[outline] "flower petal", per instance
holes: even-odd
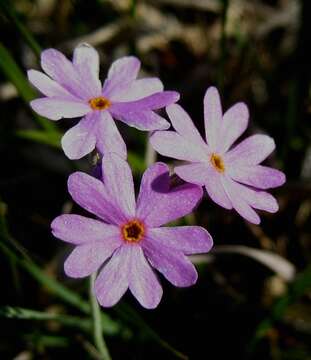
[[[198,144],[202,144],[203,147],[207,148],[207,147],[202,138],[199,132],[195,126],[187,112],[178,104],[173,104],[166,107],[166,110],[169,117],[175,130],[183,137],[191,142]]]
[[[209,87],[206,92],[204,98],[204,115],[205,127],[206,139],[208,144],[211,148],[216,150],[218,142],[222,140],[219,138],[220,133],[220,129],[222,125],[222,110],[219,92],[215,87]]]
[[[130,246],[131,258],[131,264],[129,276],[129,288],[132,293],[142,306],[148,309],[153,309],[157,307],[161,299],[163,292],[162,288],[156,275],[147,261],[140,246]]]
[[[229,178],[224,176],[223,178],[222,176],[222,182],[225,189],[232,203],[234,209],[244,218],[250,222],[255,224],[259,224],[260,222],[260,218],[257,214],[248,203],[241,195],[242,194],[238,191],[240,190],[236,185],[238,184]]]
[[[103,91],[103,95],[108,97],[109,99],[114,100],[118,98],[118,94],[121,94],[129,88],[131,84],[136,78],[138,74],[140,67],[140,61],[136,57],[130,56],[126,56],[128,57],[123,57],[113,62],[109,69],[107,78],[104,84]]]
[[[114,253],[112,257],[100,273],[95,282],[94,290],[97,298],[100,304],[105,307],[110,307],[116,304],[124,294],[128,288],[129,282],[129,275],[131,260],[131,250],[129,246],[123,245],[117,249]]]
[[[150,137],[150,141],[152,146],[159,154],[181,160],[200,162],[203,160],[208,158],[207,152],[202,149],[199,144],[193,143],[183,137],[177,133],[173,131],[157,131]]]
[[[157,243],[161,244],[170,248],[181,251],[185,254],[190,255],[190,254],[203,253],[209,252],[213,245],[213,240],[210,234],[203,227],[197,226],[180,226],[178,227],[167,227],[153,228],[148,230],[148,234],[152,239],[156,239]]]
[[[97,119],[97,127],[96,138],[97,136],[96,147],[97,149],[102,155],[110,152],[115,153],[125,159],[127,158],[127,150],[126,145],[113,119],[108,111],[97,111],[94,115]]]
[[[99,79],[99,56],[97,51],[93,47],[86,43],[84,43],[77,46],[74,51],[73,58],[73,63],[74,67],[78,72],[83,83],[87,87],[87,91],[91,96],[96,97],[101,95],[101,83]]]
[[[94,214],[105,221],[109,223],[118,225],[126,221],[126,217],[116,203],[114,198],[112,198],[109,192],[101,181],[91,176],[81,172],[75,172],[68,177],[68,190],[75,202],[88,211]]]
[[[165,246],[161,243],[162,242],[158,243],[156,238],[148,238],[143,239],[142,245],[144,252],[152,266],[164,275],[164,277],[174,285],[178,287],[185,287],[193,285],[197,280],[198,275],[194,266],[186,256],[180,251]]]
[[[187,184],[181,185],[174,188],[170,188],[169,170],[166,164],[160,163],[155,163],[146,170],[143,176],[141,183],[140,191],[137,202],[137,217],[143,220],[148,225],[152,227],[157,227],[169,222],[177,219],[191,212],[199,202],[202,196],[202,188],[195,185]]]
[[[247,106],[243,103],[237,103],[226,111],[223,117],[223,120],[220,132],[221,141],[218,142],[217,151],[222,152],[220,153],[225,153],[238,138],[238,137],[242,135],[247,128],[249,116],[249,112]]]
[[[247,195],[247,199],[250,205],[254,208],[259,210],[263,210],[272,213],[278,212],[279,208],[277,201],[272,195],[267,192],[261,191],[257,191],[244,187],[245,194],[245,198]],[[248,195],[250,190],[252,193],[251,197]]]
[[[78,101],[71,100],[60,98],[53,97],[49,98],[42,98],[36,99],[30,102],[32,109],[40,115],[46,117],[51,120],[59,120],[62,118],[73,118],[83,116],[92,110],[90,108],[88,105]]]
[[[226,153],[224,158],[225,162],[233,166],[234,163],[235,167],[237,164],[250,165],[256,165],[263,161],[275,148],[275,144],[274,140],[270,137],[266,135],[257,134],[247,138],[236,146],[233,149]]]
[[[137,113],[141,111],[151,110],[155,110],[160,109],[164,107],[177,101],[180,97],[178,93],[173,91],[163,91],[148,96],[138,100],[126,102],[116,102],[112,103],[111,108],[111,112],[115,114],[127,114],[133,112]]]
[[[209,176],[207,181],[205,184],[206,190],[211,199],[216,203],[224,208],[229,210],[232,209],[233,204],[232,203],[231,198],[230,198],[225,190],[223,185],[221,179],[223,176],[217,173],[214,169],[210,168]]]
[[[120,102],[127,101],[125,102],[141,99],[150,95],[163,91],[163,85],[159,78],[144,78],[142,79],[134,80],[130,85],[124,92],[119,94],[115,96],[115,101]]]
[[[241,183],[255,187],[261,189],[275,188],[284,184],[286,180],[285,174],[279,170],[264,166],[260,165],[250,166],[245,166],[241,165],[239,166],[232,166],[228,169],[228,173],[231,178]]]
[[[259,210],[264,210],[269,212],[274,213],[279,209],[276,199],[270,194],[264,191],[258,191],[238,183],[230,179],[233,185],[231,185],[240,196],[242,198],[252,207]]]
[[[202,186],[206,184],[210,175],[210,170],[211,172],[210,166],[206,163],[190,163],[183,165],[175,166],[174,171],[180,178],[187,182],[198,185]]]
[[[125,215],[129,218],[133,218],[135,215],[136,206],[133,180],[132,173],[128,163],[117,155],[111,153],[109,154],[105,154],[102,160],[102,175],[104,184],[110,195],[118,203],[119,207]]]
[[[33,85],[44,95],[50,97],[61,97],[78,101],[80,100],[71,94],[63,87],[43,73],[39,71],[35,70],[29,70],[27,73],[28,79],[32,85]]]
[[[152,204],[151,207],[153,206],[160,200],[162,193],[169,191],[169,185],[170,181],[169,176],[169,169],[167,165],[163,163],[157,162],[149,167],[144,173],[142,177],[140,187],[139,194],[137,200],[137,217],[144,216],[149,212],[152,211],[149,205]]]
[[[79,159],[90,153],[95,147],[96,141],[95,128],[94,113],[90,113],[85,116],[79,123],[67,131],[62,138],[61,142],[63,150],[68,158],[72,160]]]
[[[81,79],[79,74],[72,64],[62,53],[55,49],[47,49],[42,52],[41,57],[41,65],[43,70],[54,80],[62,86],[72,94],[82,99],[88,99],[92,97],[84,83]]]
[[[78,215],[70,214],[61,215],[54,219],[51,225],[52,232],[54,236],[62,240],[76,245],[93,242],[99,241],[103,241],[105,243],[109,241],[116,241],[115,239],[119,236],[120,238],[120,231],[119,227],[112,225],[104,223],[101,221],[93,219]],[[121,237],[120,239],[120,245],[121,243]]]
[[[167,129],[170,125],[165,119],[154,112],[150,110],[141,111],[137,112],[136,111],[126,112],[112,112],[112,115],[117,119],[122,121],[128,125],[136,128],[140,130],[149,131]]]
[[[66,274],[71,277],[76,278],[80,278],[88,276],[93,273],[97,271],[102,264],[110,257],[115,249],[120,246],[118,238],[111,238],[115,241],[102,241],[79,245],[74,249],[66,260],[64,264],[64,269]]]

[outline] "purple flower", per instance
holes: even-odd
[[[171,91],[163,91],[163,86],[159,78],[147,78],[136,80],[140,67],[140,61],[136,58],[131,56],[118,59],[110,67],[107,78],[102,88],[99,78],[99,57],[97,51],[87,44],[81,44],[74,51],[72,63],[61,53],[54,49],[48,49],[42,52],[41,59],[41,67],[47,75],[35,70],[28,71],[28,79],[46,97],[33,100],[30,105],[37,113],[52,120],[58,120],[62,118],[72,118],[84,116],[79,123],[66,132],[62,140],[62,146],[66,155],[71,159],[78,159],[89,153],[96,147],[100,153],[113,152],[117,153],[125,159],[127,155],[126,146],[112,118],[120,120],[132,127],[148,131],[168,128],[170,123],[153,111],[175,102],[179,99],[179,94]]]
[[[136,204],[132,174],[127,162],[111,153],[104,156],[102,162],[103,182],[84,173],[76,172],[69,177],[68,188],[73,199],[81,206],[96,216],[97,220],[77,215],[61,215],[52,222],[52,231],[55,236],[76,246],[65,262],[64,268],[67,275],[76,278],[85,277],[95,272],[104,264],[95,282],[94,290],[100,305],[108,307],[116,304],[128,288],[144,308],[155,308],[161,300],[162,288],[152,266],[176,287],[188,287],[197,281],[197,273],[194,266],[185,255],[210,251],[212,244],[212,238],[204,228],[197,226],[159,227],[164,224],[177,219],[191,212],[202,197],[202,188],[196,185],[184,184],[170,189],[168,167],[162,163],[157,163],[149,167],[143,175],[139,195]]]
[[[204,99],[204,112],[206,143],[202,138],[187,113],[179,105],[171,105],[167,107],[167,112],[176,131],[159,131],[154,133],[150,140],[156,151],[163,155],[178,159],[187,161],[187,164],[175,167],[175,172],[185,181],[206,187],[207,192],[213,201],[227,209],[234,209],[243,217],[252,223],[259,224],[261,220],[253,208],[274,213],[278,210],[278,204],[273,196],[262,190],[279,186],[285,182],[285,174],[275,169],[259,165],[275,148],[275,144],[272,138],[266,135],[252,135],[231,149],[232,145],[247,128],[249,114],[245,103],[237,103],[223,114],[219,94],[216,88],[210,87],[206,92]]]

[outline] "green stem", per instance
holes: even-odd
[[[135,19],[136,15],[137,6],[137,2],[136,0],[132,0],[131,3],[130,9],[130,13],[132,18]]]
[[[148,167],[153,164],[156,160],[156,156],[157,156],[155,151],[153,147],[152,147],[150,142],[149,135],[147,135],[147,141],[145,153],[145,163],[147,167]]]
[[[100,308],[96,298],[93,292],[94,283],[96,278],[97,273],[93,273],[90,278],[90,299],[93,322],[94,340],[94,341],[98,351],[101,354],[102,360],[111,360],[111,358],[106,344],[103,336],[102,323]]]
[[[4,203],[2,203],[0,197],[0,251],[9,259],[17,264],[26,271],[43,286],[56,296],[61,299],[66,303],[78,309],[85,314],[90,314],[92,311],[90,304],[82,299],[76,292],[70,290],[51,277],[45,274],[43,270],[36,264],[31,261],[22,250],[17,244],[8,232],[7,225],[5,220],[6,212],[6,208]],[[102,318],[101,325],[105,333],[111,336],[121,334],[131,334],[129,328],[123,324],[126,322],[135,326],[164,348],[165,348],[177,357],[181,359],[188,359],[186,356],[175,349],[165,341],[140,317],[138,313],[129,306],[124,305],[123,311],[119,311],[119,314],[125,322],[123,323],[114,320],[106,314],[102,312],[100,314],[101,320]]]
[[[4,203],[2,203],[0,198],[0,250],[10,261],[15,263],[25,270],[36,280],[43,286],[56,296],[68,304],[78,309],[85,314],[91,314],[91,308],[89,303],[85,301],[77,294],[61,284],[56,280],[45,274],[43,270],[29,258],[25,252],[13,237],[12,238],[8,231],[5,219],[6,213],[6,207]],[[103,329],[107,334],[112,335],[119,334],[122,330],[126,331],[127,329],[104,313],[102,313],[101,316],[103,325]]]
[[[77,327],[87,332],[90,330],[91,326],[90,319],[84,318],[62,314],[58,314],[46,312],[43,312],[35,310],[22,308],[18,307],[5,306],[0,308],[0,317],[10,318],[17,319],[25,320],[46,321],[56,321],[63,324],[68,326]]]

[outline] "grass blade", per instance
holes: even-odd
[[[58,314],[46,312],[37,311],[35,310],[18,307],[5,306],[0,308],[0,316],[7,318],[26,320],[45,321],[56,321],[67,326],[79,328],[87,332],[91,331],[92,325],[90,319],[77,317],[78,316],[73,316],[62,314]]]
[[[45,288],[66,303],[78,309],[85,314],[91,314],[91,309],[89,303],[85,301],[78,295],[61,284],[56,280],[45,274],[41,269],[41,268],[28,258],[25,258],[24,254],[18,249],[11,249],[11,238],[6,225],[3,203],[0,202],[0,250],[12,261],[13,261],[25,270]],[[102,312],[101,314],[102,318],[103,331],[110,335],[117,335],[121,330],[128,331],[128,329],[122,329],[122,325],[118,322],[113,320],[106,314]],[[18,254],[15,252],[18,251]]]
[[[0,0],[0,8],[5,15],[12,23],[17,29],[26,42],[30,47],[39,59],[40,56],[41,50],[41,49],[39,45],[36,41],[31,33],[24,25],[19,19],[14,8],[12,3],[8,0]]]
[[[18,130],[16,133],[19,137],[30,140],[40,143],[52,146],[57,148],[61,148],[60,143],[62,135],[60,132],[50,132],[38,130]]]
[[[29,107],[29,101],[37,97],[35,90],[31,87],[26,77],[23,72],[15,61],[10,53],[0,41],[0,69],[10,82],[11,81],[16,88],[19,94],[24,101]],[[46,119],[35,114],[35,118],[37,122],[41,127],[47,131],[52,132],[52,131],[57,132],[57,129],[54,123]]]
[[[39,283],[65,302],[70,305],[75,307],[85,314],[91,314],[91,308],[88,302],[84,301],[81,297],[44,273],[37,265],[30,260],[16,254],[16,252],[9,247],[10,236],[7,228],[4,213],[0,211],[0,250],[7,256],[23,268],[39,282]],[[184,360],[188,359],[188,357],[175,349],[158,335],[143,319],[134,309],[127,305],[123,304],[119,308],[118,312],[127,322],[135,325],[151,339],[158,343],[177,357]],[[132,335],[129,329],[119,322],[113,320],[105,313],[101,312],[102,325],[104,333],[108,335],[114,335],[120,333],[128,336]],[[1,210],[3,203],[0,201],[0,210]]]

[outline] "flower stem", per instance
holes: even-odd
[[[94,283],[96,278],[96,273],[93,273],[90,278],[90,300],[92,313],[93,323],[94,341],[98,351],[99,351],[102,360],[111,360],[111,358],[106,344],[103,335],[100,308],[96,298],[93,292]]]
[[[147,135],[148,136],[147,141],[145,153],[145,163],[147,167],[148,167],[154,163],[155,163],[157,156],[155,151],[151,145],[150,141],[150,137],[151,136]]]

